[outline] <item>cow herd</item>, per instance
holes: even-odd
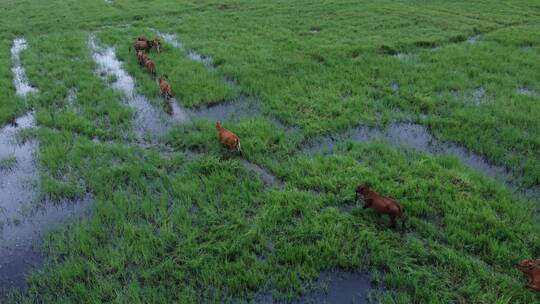
[[[138,63],[146,69],[155,79],[156,75],[156,66],[155,62],[148,57],[146,53],[149,52],[152,48],[156,49],[157,53],[160,53],[161,46],[161,42],[157,39],[149,40],[142,36],[141,36],[136,39],[133,45],[134,50],[135,48]],[[170,84],[164,79],[166,75],[158,78],[159,87],[160,91],[163,96],[165,100],[165,110],[169,115],[173,115],[173,108],[170,100],[172,97],[172,90]]]
[[[396,228],[396,220],[400,218],[401,224],[401,232],[405,231],[406,216],[403,207],[393,199],[382,195],[370,189],[368,185],[363,184],[356,187],[355,204],[362,195],[364,202],[363,209],[372,208],[379,216],[384,215],[388,215],[390,219],[392,228]],[[159,53],[161,47],[161,43],[158,39],[148,40],[141,36],[137,38],[133,46],[136,52],[138,63],[142,66],[154,77],[156,76],[156,64],[145,54],[153,48]],[[516,268],[527,276],[528,281],[526,287],[536,291],[540,291],[540,260],[526,259],[515,265]],[[230,151],[237,152],[241,152],[240,138],[235,134],[222,126],[221,122],[217,121],[215,124],[218,140]],[[165,101],[165,109],[168,114],[172,114],[173,109],[171,104],[172,92],[171,86],[163,77],[159,77],[158,80],[160,91]]]
[[[161,43],[159,39],[149,40],[142,36],[139,36],[134,43],[133,46],[136,52],[137,60],[140,65],[145,67],[148,72],[154,77],[156,76],[156,64],[145,54],[155,47],[157,53],[160,53]],[[240,152],[240,140],[238,136],[229,130],[225,129],[218,120],[215,125],[218,132],[218,138],[222,144],[232,151]],[[159,88],[165,102],[165,110],[169,115],[173,115],[173,108],[171,103],[172,93],[172,89],[170,84],[163,77],[159,77],[158,80]]]

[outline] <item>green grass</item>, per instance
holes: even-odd
[[[410,120],[427,125],[438,138],[461,144],[492,162],[512,168],[524,187],[540,185],[540,115],[539,65],[538,1],[329,1],[316,3],[301,0],[287,1],[115,1],[110,5],[100,2],[28,0],[24,3],[3,2],[0,39],[0,123],[34,108],[39,128],[26,135],[39,139],[40,192],[55,199],[83,197],[88,190],[95,198],[91,216],[56,229],[43,239],[48,262],[30,275],[28,292],[15,293],[9,300],[15,303],[95,303],[99,302],[134,303],[255,302],[258,295],[271,293],[276,301],[291,301],[306,291],[321,271],[337,268],[354,271],[370,270],[387,291],[374,293],[379,303],[538,303],[536,295],[524,288],[525,280],[512,266],[517,260],[540,256],[540,233],[535,202],[521,200],[505,186],[461,165],[455,158],[400,150],[377,141],[363,144],[343,141],[331,155],[308,155],[297,152],[302,141],[362,124],[382,125],[395,120]],[[242,138],[242,155],[229,153],[217,141],[213,121],[195,119],[192,124],[174,126],[163,140],[147,146],[124,140],[136,114],[98,75],[88,45],[89,34],[95,33],[100,44],[114,47],[127,72],[135,78],[137,90],[161,110],[158,86],[128,50],[136,36],[154,37],[152,29],[175,34],[186,47],[213,58],[217,68],[212,71],[166,43],[161,54],[150,53],[160,75],[167,74],[177,100],[187,108],[216,103],[245,93],[260,100],[264,115],[224,125]],[[408,231],[403,235],[388,228],[389,221],[353,204],[355,185],[368,182],[377,191],[395,198],[407,209]],[[9,49],[15,37],[26,37],[29,48],[20,55],[31,84],[41,91],[25,100],[16,97],[11,78]],[[242,158],[261,165],[283,182],[283,188],[269,188],[241,163]],[[298,128],[298,133],[288,134],[272,123],[271,116]],[[474,91],[482,87],[485,98],[474,103]],[[476,44],[466,43],[468,36],[480,35]],[[223,79],[232,78],[237,85],[231,88]],[[535,94],[520,94],[518,88],[526,88]],[[76,92],[76,99],[68,101],[69,92]],[[408,54],[402,61],[396,53]]]
[[[16,157],[13,155],[10,155],[0,158],[0,170],[9,170],[13,168],[16,165],[17,161]]]

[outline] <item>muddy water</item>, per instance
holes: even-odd
[[[463,164],[499,181],[509,184],[515,189],[518,182],[511,172],[504,167],[491,164],[482,156],[469,151],[462,147],[455,144],[441,142],[432,136],[425,126],[413,123],[402,122],[390,124],[387,129],[383,130],[373,127],[362,126],[354,128],[333,136],[325,136],[306,141],[299,149],[306,153],[312,153],[316,152],[329,153],[333,151],[338,143],[348,140],[359,142],[366,142],[377,139],[390,143],[391,145],[403,148],[407,148],[438,155],[450,155],[459,159]]]
[[[323,272],[317,281],[315,290],[303,296],[294,303],[348,303],[370,303],[368,298],[370,291],[373,291],[377,289],[371,282],[371,277],[369,273],[338,271],[332,271],[328,272]]]
[[[22,67],[20,59],[20,53],[28,47],[26,40],[23,38],[18,38],[13,41],[13,45],[11,49],[11,54],[13,66],[12,68],[13,78],[14,85],[16,89],[16,94],[22,97],[25,97],[30,94],[36,93],[39,91],[30,85],[24,67]]]
[[[89,36],[89,45],[92,51],[94,60],[97,64],[97,73],[106,83],[112,78],[112,88],[120,92],[124,95],[124,101],[135,110],[135,122],[133,127],[138,138],[141,139],[145,138],[150,140],[165,133],[170,125],[170,121],[163,112],[152,106],[146,97],[136,93],[134,79],[124,70],[123,65],[116,57],[114,48],[101,46],[97,43],[95,35]]]
[[[55,205],[49,202],[38,202],[37,194],[38,188],[38,170],[36,160],[36,155],[38,148],[38,142],[34,140],[27,140],[22,142],[17,139],[17,133],[21,130],[35,127],[35,119],[32,113],[16,119],[17,126],[9,125],[0,129],[0,160],[4,165],[0,167],[0,299],[8,289],[24,287],[25,283],[25,277],[28,271],[42,262],[43,256],[36,244],[42,234],[53,226],[64,221],[72,215],[82,214],[90,204],[90,199],[80,203],[69,202]]]

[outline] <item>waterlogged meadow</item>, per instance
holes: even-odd
[[[527,258],[540,258],[539,204],[540,200],[540,4],[531,1],[350,1],[340,2],[286,1],[113,1],[31,0],[24,2],[2,2],[0,43],[0,247],[0,295],[1,303],[321,303],[540,303],[537,293],[525,287],[526,280],[513,264]],[[355,201],[355,187],[362,183],[400,202],[407,214],[407,230],[389,229],[390,221]],[[157,76],[165,78],[173,88],[172,115],[168,114],[156,79],[138,64],[132,44],[140,36],[162,40],[161,53],[152,50],[147,54],[156,64]],[[214,125],[217,119],[241,138],[241,153],[230,152],[218,142]]]

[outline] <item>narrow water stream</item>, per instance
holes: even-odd
[[[11,49],[11,57],[13,65],[12,70],[13,76],[13,80],[16,90],[16,94],[22,97],[26,97],[28,95],[33,94],[38,92],[38,89],[32,86],[29,82],[24,68],[21,63],[20,57],[20,53],[28,48],[27,41],[23,38],[18,38],[13,41],[13,45]]]

